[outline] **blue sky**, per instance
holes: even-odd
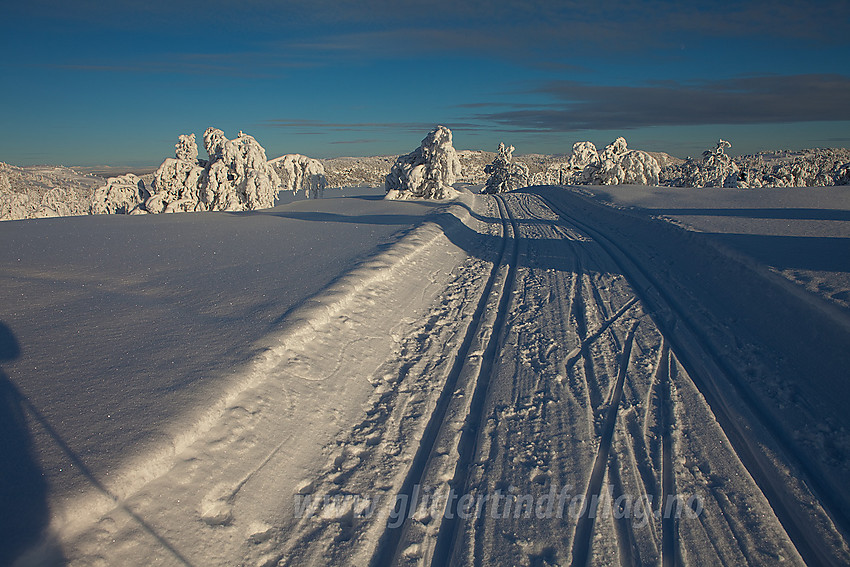
[[[358,2],[241,0],[171,1],[31,0],[0,8],[0,161],[19,165],[50,163],[70,165],[156,165],[172,154],[177,135],[217,127],[233,138],[240,129],[256,137],[271,157],[295,152],[317,157],[400,154],[412,150],[435,123],[452,127],[456,148],[494,150],[501,140],[516,146],[518,153],[569,153],[574,142],[587,139],[603,146],[622,134],[633,148],[664,151],[680,156],[698,155],[721,137],[732,142],[734,154],[770,149],[850,146],[850,1],[760,1],[735,3],[666,1],[566,2],[541,1],[363,0]]]

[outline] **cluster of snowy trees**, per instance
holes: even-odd
[[[812,149],[793,153],[794,155],[786,155],[792,152],[774,152],[743,156],[735,159],[740,171],[740,186],[755,187],[809,187],[843,185],[850,185],[850,149]]]
[[[222,130],[211,127],[204,132],[204,146],[209,159],[199,159],[195,134],[180,135],[175,146],[175,157],[165,159],[153,176],[152,186],[148,189],[140,178],[131,174],[107,179],[107,184],[96,191],[92,199],[91,210],[92,214],[113,213],[140,214],[203,211],[239,211],[263,209],[273,207],[279,190],[303,191],[308,198],[321,197],[326,185],[323,166],[319,161],[296,154],[283,156],[271,161],[267,160],[265,149],[251,136],[242,132],[234,139],[228,139]]]
[[[79,174],[71,169],[60,166],[38,166],[34,168],[22,168],[0,162],[0,220],[16,220],[20,219],[83,215],[88,214],[89,202],[93,191],[98,182],[94,177]]]
[[[461,176],[461,164],[452,143],[452,131],[444,126],[436,126],[422,141],[419,148],[408,154],[399,156],[385,178],[386,199],[395,200],[424,199],[445,199],[457,196],[458,192],[450,186]],[[514,147],[501,143],[494,161],[484,167],[484,171],[488,176],[482,193],[499,193],[527,186],[529,179],[528,167],[513,160]]]
[[[684,163],[665,168],[661,177],[661,184],[682,187],[718,187],[741,188],[776,187],[808,187],[842,185],[850,184],[850,149],[816,149],[797,152],[771,152],[732,158],[725,153],[725,149],[731,147],[730,143],[721,139],[714,148],[704,152],[702,160],[687,159]]]
[[[209,160],[198,159],[198,148],[194,134],[180,136],[175,147],[175,157],[166,159],[155,172],[150,191],[135,175],[109,179],[106,186],[97,191],[92,202],[92,212],[156,213],[194,211],[234,211],[259,209],[273,206],[280,179],[272,167],[268,164],[265,151],[253,137],[241,132],[235,139],[229,141],[221,130],[211,127],[204,132],[204,144]]]
[[[619,137],[599,152],[593,142],[585,141],[573,144],[572,153],[566,162],[549,167],[546,171],[534,176],[533,180],[534,184],[571,184],[575,185],[590,184],[603,185],[626,184],[658,185],[662,168],[656,159],[645,151],[628,149],[626,139]]]

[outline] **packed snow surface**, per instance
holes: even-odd
[[[589,187],[584,189],[602,201],[622,207],[637,207],[668,221],[701,233],[715,246],[737,251],[837,305],[850,309],[850,211],[850,187],[846,186],[762,188],[756,190],[726,190],[717,188],[633,187]]]
[[[535,187],[489,196],[463,191],[452,201],[381,200],[382,191],[354,191],[341,198],[303,201],[260,211],[195,215],[77,217],[1,224],[0,326],[5,467],[2,500],[15,513],[3,515],[1,563],[91,565],[398,565],[847,564],[850,560],[850,494],[845,481],[850,470],[850,386],[850,315],[835,297],[811,293],[787,279],[785,268],[846,275],[847,193],[777,192],[758,203],[750,192],[716,188],[716,193],[634,186]],[[778,244],[749,246],[742,234]]]

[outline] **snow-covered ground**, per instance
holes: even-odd
[[[633,187],[536,187],[498,195],[464,194],[449,203],[383,201],[380,190],[347,191],[342,198],[292,202],[266,211],[143,216],[114,215],[0,223],[0,306],[4,443],[12,481],[0,488],[14,515],[4,513],[2,563],[22,552],[21,564],[120,565],[429,565],[834,564],[850,563],[850,493],[844,481],[850,468],[847,370],[850,366],[850,321],[840,278],[847,278],[848,193],[840,188],[765,190],[679,190]],[[800,273],[833,286],[804,290]]]
[[[638,207],[689,229],[705,233],[714,245],[736,250],[803,286],[810,291],[850,310],[850,193],[849,186],[764,188],[732,191],[718,188],[694,188],[622,186],[586,186],[585,190],[605,202],[624,207]]]

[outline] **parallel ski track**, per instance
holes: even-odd
[[[507,219],[511,229],[511,250],[507,273],[502,287],[496,316],[487,346],[484,352],[468,416],[458,446],[458,462],[452,484],[458,494],[465,493],[470,466],[475,457],[479,433],[484,416],[483,412],[494,364],[500,351],[500,343],[505,320],[509,310],[515,282],[519,243],[519,232],[515,221],[503,197],[497,195],[496,199],[504,212],[503,220]],[[453,508],[441,524],[435,548],[432,565],[437,566],[450,564],[460,525],[458,510]]]
[[[588,563],[596,514],[596,508],[601,498],[602,485],[607,467],[625,381],[631,356],[631,350],[638,323],[634,322],[630,329],[621,355],[619,369],[616,381],[610,391],[607,410],[602,427],[600,441],[585,496],[585,502],[589,503],[585,512],[578,520],[573,541],[572,566],[583,566]]]
[[[660,390],[660,395],[662,442],[662,492],[661,505],[669,501],[675,494],[675,481],[673,459],[673,441],[671,432],[673,417],[670,404],[671,392],[671,383],[675,377],[675,366],[671,363],[669,342],[663,338],[661,355],[657,372],[657,384]],[[676,518],[672,515],[662,515],[662,567],[674,567],[677,563],[677,529]]]
[[[706,400],[738,456],[770,504],[783,527],[805,562],[810,565],[838,565],[837,560],[805,524],[804,507],[772,472],[773,466],[761,449],[750,441],[745,427],[733,418],[734,412],[729,406],[722,393],[723,387],[716,383],[714,376],[723,376],[754,415],[769,432],[777,432],[778,426],[752,399],[750,394],[737,383],[734,371],[726,360],[713,349],[702,331],[690,319],[681,305],[647,268],[616,241],[599,230],[576,218],[545,196],[535,195],[566,223],[593,238],[621,270],[643,302],[656,313],[668,312],[675,314],[675,321],[671,323],[658,316],[653,317],[662,334],[670,341],[678,359]],[[805,474],[816,494],[824,495],[825,484],[800,455],[779,435],[773,434],[775,441]],[[663,544],[664,565],[673,564],[672,526],[667,523]],[[847,534],[848,521],[842,510],[830,509],[828,500],[821,500],[831,517]],[[683,333],[690,335],[695,340],[679,340]],[[672,332],[677,324],[679,333]]]
[[[514,282],[518,249],[518,230],[502,196],[495,196],[502,225],[502,244],[497,261],[493,265],[464,338],[456,354],[452,367],[434,410],[425,429],[407,475],[400,489],[398,501],[412,501],[415,486],[421,483],[437,441],[446,420],[446,414],[459,377],[463,373],[475,338],[480,334],[486,308],[493,294],[499,293],[498,312],[481,363],[469,411],[466,417],[458,448],[459,457],[454,479],[451,484],[457,494],[462,490],[473,458],[491,371],[498,352],[498,344],[508,307]],[[393,528],[387,527],[380,539],[370,562],[375,567],[390,565],[398,558],[399,545],[409,519],[409,514],[400,526]],[[444,519],[438,534],[433,565],[446,565],[451,556],[457,527],[451,520]],[[508,271],[502,286],[495,285],[503,265],[508,265]]]

